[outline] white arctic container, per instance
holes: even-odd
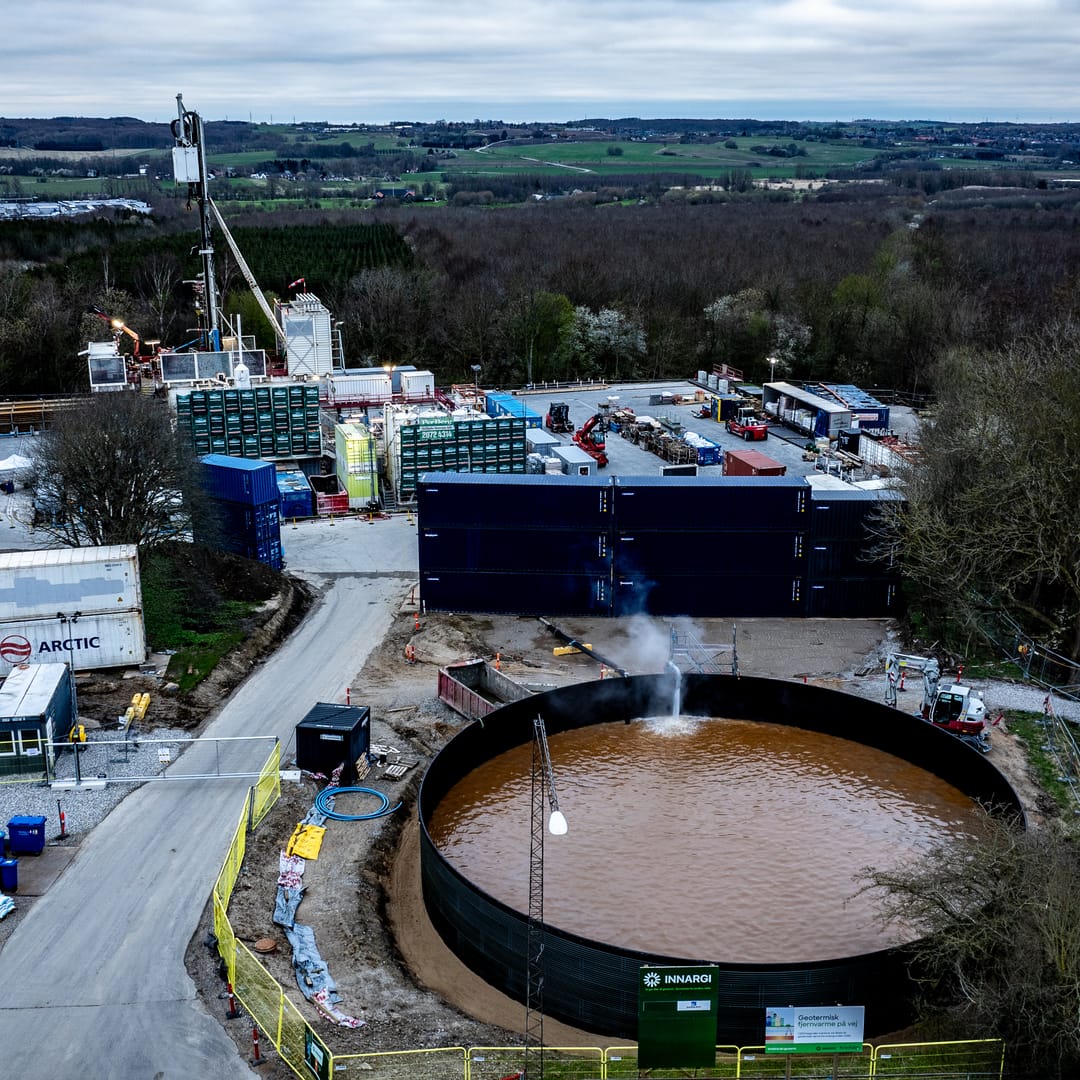
[[[59,612],[63,615],[141,611],[142,602],[137,545],[65,548],[0,553],[0,634],[7,622],[56,617]]]
[[[68,663],[75,670],[130,666],[140,664],[146,659],[146,640],[141,611],[130,611],[116,614],[80,614],[77,619],[73,617],[43,619],[22,621],[8,621],[0,626],[0,676],[8,674],[14,666],[23,663]]]

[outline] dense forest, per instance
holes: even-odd
[[[917,393],[927,391],[933,364],[951,348],[995,345],[1079,313],[1080,192],[978,187],[939,192],[933,198],[897,185],[870,183],[827,189],[801,199],[730,195],[721,202],[700,202],[683,191],[629,205],[587,197],[540,201],[521,207],[381,207],[376,211],[259,214],[239,211],[230,222],[239,247],[266,293],[279,296],[300,276],[341,322],[349,364],[411,363],[433,370],[442,383],[469,377],[475,363],[491,385],[596,376],[624,379],[681,376],[723,361],[759,380],[774,356],[778,374],[794,379],[827,378]],[[87,388],[81,351],[88,340],[108,338],[108,326],[85,313],[97,307],[173,347],[189,341],[197,321],[191,281],[199,273],[197,215],[177,200],[161,200],[150,219],[137,215],[98,220],[0,222],[0,394],[64,393]],[[225,315],[237,311],[267,349],[274,345],[230,251],[219,242],[216,262]]]

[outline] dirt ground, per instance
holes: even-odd
[[[263,961],[337,1055],[422,1047],[520,1044],[525,1009],[472,975],[443,944],[428,922],[420,893],[415,798],[425,765],[465,721],[437,699],[437,669],[449,662],[479,657],[499,661],[504,673],[537,689],[598,678],[597,664],[582,655],[555,658],[552,648],[562,643],[534,618],[422,615],[417,631],[412,610],[405,608],[351,685],[351,701],[372,707],[371,742],[398,750],[388,761],[415,762],[400,779],[392,779],[377,765],[361,783],[386,793],[400,807],[387,816],[366,822],[329,822],[319,859],[308,863],[297,921],[314,927],[318,948],[338,986],[341,1011],[366,1022],[357,1030],[336,1026],[304,1000],[297,987],[284,934],[272,921],[279,854],[320,788],[312,779],[283,783],[281,800],[249,841],[244,869],[233,896],[229,915],[238,937],[248,944],[270,938],[278,948]],[[744,673],[805,680],[881,701],[881,660],[892,634],[888,624],[874,620],[779,622],[748,620],[739,624],[739,659]],[[663,620],[624,621],[579,619],[560,622],[561,628],[635,671],[659,671],[667,654],[671,634]],[[1034,820],[1038,820],[1041,794],[1029,775],[1022,745],[1000,725],[994,732],[993,762],[1012,780]],[[212,927],[208,909],[189,953],[188,967],[211,1013],[224,1012],[220,966],[206,941]],[[547,1044],[605,1046],[612,1040],[545,1020]],[[732,625],[719,622],[694,628],[702,641],[730,642]],[[360,814],[375,809],[358,794],[341,797],[337,809]],[[231,1026],[241,1052],[250,1052],[250,1028]],[[273,1061],[263,1075],[292,1075],[285,1066]],[[414,645],[417,663],[406,663],[405,648]],[[283,768],[294,748],[285,747]]]

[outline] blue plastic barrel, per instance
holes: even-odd
[[[0,890],[13,893],[17,891],[18,879],[18,862],[16,859],[4,858],[0,860]]]

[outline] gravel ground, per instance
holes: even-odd
[[[87,743],[80,753],[80,773],[84,783],[77,788],[48,787],[41,782],[0,784],[0,829],[15,815],[45,816],[45,839],[47,844],[60,841],[58,801],[65,814],[67,832],[75,838],[92,830],[140,781],[123,782],[121,778],[157,775],[164,771],[168,764],[159,760],[159,743],[149,740],[177,740],[164,745],[175,747],[171,753],[172,761],[176,759],[184,743],[190,741],[190,733],[168,729],[155,729],[130,740],[126,748],[115,744],[124,737],[122,731],[96,731],[87,733]],[[56,769],[57,779],[75,781],[75,754],[67,749],[58,756]],[[98,777],[103,771],[110,782],[98,783]]]
[[[161,774],[170,764],[159,759],[159,747],[169,745],[171,760],[175,762],[191,738],[191,732],[157,727],[132,739],[125,748],[114,744],[123,737],[123,731],[103,730],[88,732],[86,745],[80,752],[80,773],[84,783],[76,788],[51,787],[40,781],[0,784],[0,828],[6,836],[8,822],[15,816],[45,817],[45,847],[74,847],[144,780],[122,780]],[[34,898],[15,893],[15,909],[0,921],[0,948],[14,930]],[[75,780],[74,752],[66,749],[57,757],[56,774],[59,780]],[[60,836],[59,811],[62,807],[65,817],[65,837]],[[99,782],[99,775],[103,771],[110,782]]]

